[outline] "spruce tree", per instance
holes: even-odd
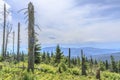
[[[80,67],[80,57],[78,55],[77,59],[78,67]]]
[[[42,62],[45,62],[46,60],[46,55],[45,50],[42,55]]]
[[[24,52],[22,50],[21,61],[24,61]]]
[[[90,64],[91,72],[92,74],[93,64],[93,60],[91,55]]]
[[[40,53],[41,47],[39,43],[38,42],[37,38],[35,38],[35,44],[34,53],[35,59],[34,57],[35,62],[34,60],[35,64],[39,64],[40,62]]]
[[[95,60],[94,64],[95,63],[96,66],[98,63],[96,59]]]
[[[62,58],[63,54],[63,51],[62,53],[59,45],[59,43],[56,48],[55,57],[55,63],[58,63],[59,64]]]
[[[118,73],[120,73],[120,59],[118,62]]]
[[[113,56],[111,56],[111,68],[113,72],[117,72],[117,67]]]
[[[52,51],[51,53],[51,57],[55,56],[54,55]]]
[[[46,63],[49,64],[50,62],[50,54],[51,53],[47,52],[46,59]]]
[[[108,61],[107,59],[105,63],[106,69],[107,71],[109,67]]]

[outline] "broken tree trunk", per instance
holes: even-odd
[[[69,68],[71,67],[70,61],[71,63],[70,57],[71,59],[71,49],[69,47],[69,58],[68,56]]]
[[[3,33],[3,37],[2,50],[2,54],[3,60],[5,57],[5,51],[4,53],[5,49],[5,35],[6,23],[6,4],[4,4],[4,20]]]
[[[13,30],[13,56],[15,60],[15,58],[14,47],[15,36],[15,32]]]
[[[100,69],[97,69],[96,74],[96,79],[101,80],[100,77]]]
[[[28,5],[28,18],[29,16],[28,20],[29,18],[28,27],[28,71],[30,71],[30,69],[33,73],[34,71],[34,39],[35,41],[34,32],[34,7],[32,3],[30,2]]]
[[[86,71],[85,60],[85,56],[83,54],[83,50],[81,50],[81,54],[82,62],[82,75],[87,75]]]
[[[9,23],[6,27],[6,39],[5,46],[5,50],[4,51],[6,57],[7,54],[7,49],[9,36],[12,30],[12,26],[10,26]]]
[[[20,59],[20,52],[19,54],[20,48],[20,23],[18,23],[18,34],[17,47],[17,60],[19,63]]]

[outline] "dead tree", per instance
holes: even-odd
[[[69,55],[68,59],[69,63],[69,69],[71,65],[70,63],[71,59],[70,61],[71,53],[71,49],[69,47]]]
[[[20,47],[20,23],[18,23],[18,34],[17,47],[17,60],[19,63],[20,59],[20,53],[19,55]]]
[[[15,32],[13,30],[13,56],[15,60],[15,58],[14,55],[15,57],[14,50],[14,46],[15,36]]]
[[[4,21],[3,32],[3,36],[2,49],[2,54],[4,60],[5,57],[5,33],[6,29],[5,31],[6,27],[6,4],[4,4]]]
[[[28,8],[25,8],[18,11],[18,14],[20,12],[27,9],[27,11],[24,12],[24,14],[27,14],[24,19],[26,19],[28,15],[28,18],[25,23],[28,21],[28,69],[27,69],[29,72],[30,70],[34,72],[34,48],[35,48],[35,34],[37,34],[37,33],[35,33],[34,26],[37,26],[37,27],[39,30],[41,30],[38,25],[35,25],[35,23],[34,22],[36,22],[34,21],[34,7],[33,4],[31,2],[28,4]],[[28,13],[28,14],[27,14]]]
[[[7,49],[9,36],[12,30],[12,25],[9,25],[9,22],[8,25],[6,27],[6,38],[5,47],[5,51],[4,49],[5,57],[7,53]]]
[[[85,60],[85,56],[83,54],[83,50],[81,50],[81,54],[82,64],[82,75],[87,75],[86,70]]]
[[[96,79],[101,80],[100,77],[100,69],[97,69],[96,74]]]
[[[28,25],[28,71],[32,70],[30,71],[34,72],[34,48],[35,38],[34,34],[35,36],[34,29],[34,7],[32,3],[30,2],[28,5],[28,20],[29,18],[28,22],[29,20]]]

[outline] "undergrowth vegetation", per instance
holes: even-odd
[[[0,66],[2,66],[0,72],[0,80],[96,80],[95,75],[88,74],[87,76],[82,76],[80,73],[80,69],[77,67],[72,68],[68,68],[65,64],[61,63],[60,62],[59,67],[55,67],[51,65],[45,64],[41,64],[35,65],[35,69],[34,73],[30,72],[27,72],[27,64],[26,62],[22,62],[15,64],[6,62],[2,62],[1,61]],[[120,75],[116,73],[112,73],[108,71],[102,71],[101,80],[120,80]],[[61,73],[59,70],[60,67]],[[24,64],[24,68],[23,66]]]

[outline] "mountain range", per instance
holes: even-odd
[[[104,60],[110,60],[110,57],[111,55],[115,57],[115,60],[120,60],[120,50],[118,49],[103,49],[97,48],[87,47],[84,47],[80,48],[71,48],[71,56],[74,57],[81,56],[81,50],[83,50],[85,56],[89,58],[90,58],[91,55],[93,58],[94,59],[106,61]],[[44,47],[46,48],[42,48],[42,53],[43,51],[47,52],[52,53],[50,52],[55,52],[56,48],[57,47]],[[68,49],[70,48],[67,48],[61,47],[61,50],[65,56],[68,56]]]

